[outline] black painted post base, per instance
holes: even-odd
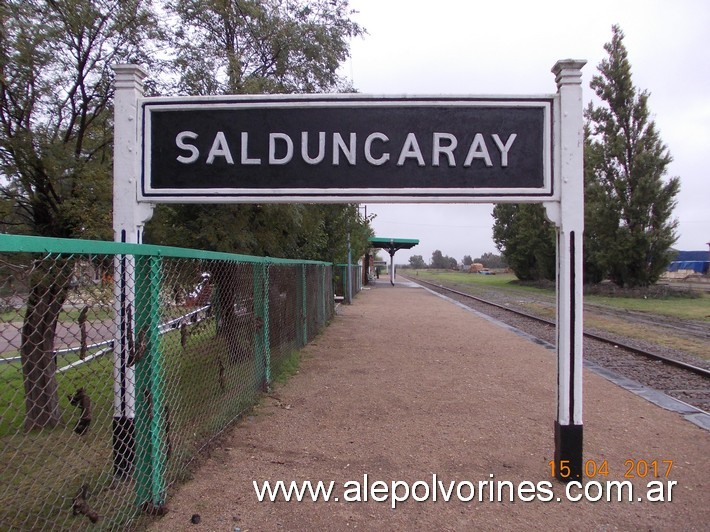
[[[555,420],[555,470],[555,477],[559,480],[565,482],[573,480],[581,480],[583,475],[583,425],[561,425]]]
[[[134,420],[126,417],[113,417],[113,450],[114,478],[119,479],[125,479],[130,478],[134,459]]]

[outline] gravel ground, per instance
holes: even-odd
[[[707,530],[710,514],[708,489],[710,434],[673,413],[657,407],[594,374],[585,371],[585,458],[590,466],[608,465],[608,476],[595,476],[594,481],[623,480],[630,463],[661,463],[658,482],[673,481],[672,502],[642,502],[650,478],[633,478],[633,502],[571,502],[565,498],[565,485],[551,479],[549,462],[554,452],[553,426],[556,391],[556,357],[548,350],[419,288],[380,285],[359,294],[352,306],[341,307],[341,313],[318,339],[304,349],[300,372],[264,400],[247,419],[221,438],[192,481],[180,487],[168,502],[170,512],[151,526],[151,530],[213,530],[246,532],[256,530],[534,530]],[[374,501],[371,490],[367,502],[345,502],[346,482],[384,481],[389,487],[394,480],[431,482],[434,474],[447,486],[454,481],[467,496],[466,480],[477,487],[471,502],[434,500],[393,503]],[[339,502],[258,502],[252,481],[334,481]],[[552,500],[490,502],[485,481],[549,483]],[[674,461],[667,479],[665,461]]]

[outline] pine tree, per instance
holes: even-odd
[[[623,43],[624,34],[617,24],[612,29],[612,40],[604,46],[609,56],[598,65],[599,74],[593,77],[591,87],[602,102],[598,107],[590,103],[586,110],[585,169],[585,253],[587,257],[586,274],[597,279],[605,275],[619,286],[647,286],[657,281],[670,259],[670,249],[676,238],[677,221],[670,219],[679,189],[679,177],[663,180],[672,158],[667,148],[662,142],[648,109],[649,92],[636,89],[633,84],[627,51]]]

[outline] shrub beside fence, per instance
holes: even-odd
[[[97,520],[105,530],[135,527],[143,513],[161,513],[170,486],[184,477],[197,452],[251,407],[285,360],[322,330],[333,315],[333,269],[329,263],[284,260],[129,244],[0,235],[0,497],[0,529],[84,529]],[[114,269],[122,274],[114,280]]]

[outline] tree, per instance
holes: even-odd
[[[590,103],[586,109],[585,168],[585,193],[587,205],[585,212],[586,236],[585,240],[588,268],[596,278],[606,273],[613,282],[621,286],[647,286],[656,281],[671,259],[671,247],[676,239],[677,220],[670,220],[679,190],[679,178],[673,177],[664,182],[664,177],[672,158],[662,141],[648,110],[649,92],[637,90],[632,83],[631,68],[626,48],[623,43],[624,33],[616,24],[612,29],[612,40],[603,46],[609,55],[598,66],[599,75],[593,77],[591,87],[602,102],[598,107]]]
[[[409,266],[414,269],[426,269],[427,266],[426,263],[421,255],[414,255],[409,258]]]
[[[507,267],[507,264],[502,256],[490,252],[486,252],[480,257],[475,259],[474,263],[475,262],[481,263],[484,267],[498,269]]]
[[[148,30],[156,26],[148,3],[140,0],[6,0],[0,4],[0,157],[0,195],[12,216],[11,222],[21,232],[52,237],[110,237],[111,195],[112,77],[110,65],[130,61],[146,61],[142,53]],[[60,421],[53,347],[58,316],[66,297],[72,264],[69,259],[58,257],[54,261],[42,260],[35,263],[31,271],[29,293],[20,346],[26,399],[25,430],[56,426]]]
[[[456,259],[448,256],[444,256],[440,250],[435,250],[432,254],[432,258],[430,263],[430,267],[438,269],[457,269],[458,264]]]
[[[432,255],[430,262],[430,267],[438,269],[445,269],[448,265],[448,261],[444,257],[440,250],[435,250]]]
[[[182,21],[175,35],[175,47],[178,51],[175,64],[179,81],[178,90],[201,95],[220,94],[323,92],[346,87],[346,81],[338,76],[337,71],[349,54],[349,38],[363,34],[363,29],[349,18],[348,0],[169,0],[166,9]]]
[[[556,265],[555,228],[545,217],[544,208],[538,204],[499,204],[494,207],[493,216],[495,220],[493,228],[493,238],[497,248],[501,251],[505,260],[519,279],[526,280],[555,279]]]
[[[347,0],[171,0],[165,5],[168,12],[180,21],[173,39],[177,54],[172,68],[177,82],[173,90],[194,95],[330,92],[350,89],[345,80],[338,76],[338,69],[349,53],[349,38],[363,34],[363,29],[351,20]],[[359,217],[353,206],[279,205],[175,205],[158,207],[146,228],[146,241],[167,243],[233,252],[284,257],[322,259],[336,257],[340,263],[346,260],[347,227],[351,229],[352,244],[358,233],[357,225],[367,234],[367,222]]]
[[[474,261],[471,257],[470,255],[465,255],[462,260],[462,264],[465,266],[469,266],[474,263]]]

